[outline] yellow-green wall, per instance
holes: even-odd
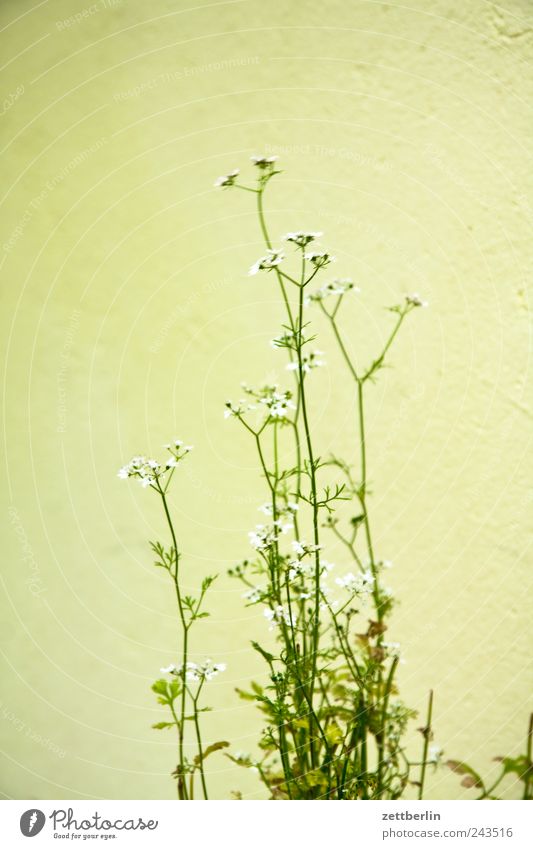
[[[395,564],[390,580],[401,600],[392,637],[403,644],[407,661],[400,675],[407,702],[422,709],[429,687],[436,689],[436,738],[449,756],[468,759],[491,774],[493,755],[518,752],[523,744],[531,693],[528,528],[530,516],[530,317],[527,291],[531,225],[527,62],[532,60],[531,5],[527,0],[404,2],[240,0],[213,3],[179,0],[33,3],[3,0],[1,10],[3,116],[1,279],[2,385],[6,464],[3,479],[1,793],[14,798],[173,798],[171,738],[149,727],[162,716],[148,687],[162,665],[172,661],[175,642],[172,595],[152,564],[146,541],[165,532],[154,497],[116,478],[117,467],[137,451],[153,451],[174,435],[196,445],[175,489],[174,505],[192,585],[212,570],[221,572],[248,553],[246,531],[258,521],[259,481],[251,445],[221,411],[227,397],[239,397],[239,382],[284,376],[267,342],[277,332],[282,315],[269,279],[245,277],[262,246],[248,195],[213,190],[214,178],[264,150],[279,154],[284,172],[270,198],[272,230],[321,229],[339,259],[336,272],[354,277],[362,292],[344,324],[354,350],[371,355],[391,317],[380,308],[414,289],[428,297],[430,309],[414,315],[396,348],[394,363],[372,391],[369,442],[378,547]],[[239,589],[223,576],[211,596],[213,613],[196,648],[228,663],[228,671],[211,685],[217,733],[243,751],[252,747],[258,725],[255,711],[237,700],[232,690],[263,671],[248,642],[266,630],[259,614],[243,607]],[[352,398],[331,338],[318,326],[329,367],[316,377],[312,414],[323,451],[351,448]],[[262,792],[256,780],[221,757],[212,761],[212,785],[219,798],[240,787],[250,799]],[[472,795],[444,770],[431,777],[430,794],[437,798]],[[342,552],[332,544],[327,557],[342,564]]]

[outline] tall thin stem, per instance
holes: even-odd
[[[188,634],[189,626],[187,622],[183,605],[179,581],[179,561],[180,557],[178,549],[176,536],[165,493],[159,488],[159,493],[161,497],[167,521],[171,535],[175,556],[175,568],[172,575],[176,593],[178,607],[183,634],[182,661],[181,671],[182,683],[180,714],[180,720],[178,728],[179,740],[179,755],[182,786],[185,800],[187,798],[187,789],[184,777],[185,758],[184,757],[184,733],[186,709],[186,675],[188,655]]]
[[[424,742],[418,794],[419,801],[423,799],[424,786],[426,773],[427,759],[429,744],[432,728],[431,729],[433,704],[433,690],[430,690],[429,694],[426,724],[423,730]]]

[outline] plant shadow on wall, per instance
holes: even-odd
[[[253,157],[254,185],[242,184],[238,169],[216,181],[218,187],[248,192],[254,200],[266,253],[249,270],[277,289],[286,318],[272,345],[286,355],[291,388],[269,385],[243,388],[244,399],[226,404],[225,416],[245,429],[256,450],[267,499],[262,509],[267,518],[248,535],[255,554],[229,571],[244,587],[245,604],[261,608],[271,634],[267,646],[251,643],[265,662],[265,681],[237,691],[242,698],[256,703],[264,719],[256,757],[229,751],[223,752],[233,763],[256,771],[273,799],[393,800],[410,793],[422,800],[428,768],[437,768],[443,753],[432,741],[433,692],[429,696],[417,760],[412,760],[405,743],[408,725],[418,714],[400,699],[396,677],[400,656],[399,646],[388,638],[395,600],[384,579],[388,565],[375,550],[369,502],[369,472],[364,401],[388,358],[395,339],[407,317],[427,304],[415,293],[389,308],[392,321],[384,347],[365,364],[353,361],[340,323],[343,301],[359,292],[350,279],[322,280],[335,258],[316,244],[322,233],[294,231],[284,235],[285,250],[273,246],[265,215],[264,200],[269,182],[279,173],[276,157]],[[200,664],[190,661],[193,626],[209,615],[203,604],[216,575],[204,579],[195,597],[183,593],[181,580],[183,565],[167,494],[175,473],[192,448],[177,440],[164,446],[168,454],[162,462],[139,455],[119,471],[119,478],[135,478],[159,497],[169,532],[169,543],[151,542],[157,567],[167,571],[175,596],[182,654],[177,663],[161,670],[163,676],[152,687],[168,717],[153,727],[177,734],[177,765],[174,774],[179,799],[209,798],[205,765],[211,754],[229,749],[227,740],[206,745],[202,737],[202,714],[210,708],[203,702],[208,683],[226,667],[209,659]],[[355,401],[353,457],[323,456],[315,442],[309,411],[313,371],[323,364],[308,317],[311,308],[323,312],[344,361]],[[478,773],[462,761],[447,761],[447,765],[462,777],[463,786],[476,789],[478,798],[492,798],[504,777],[511,774],[523,783],[523,798],[532,798],[533,782],[531,762],[532,724],[524,756],[503,759],[500,780],[488,788]],[[350,570],[339,576],[324,555],[328,538],[342,545]],[[343,519],[338,508],[346,501],[353,505],[351,519]],[[294,458],[288,467],[280,461],[286,455]]]

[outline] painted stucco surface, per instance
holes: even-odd
[[[406,659],[400,678],[408,704],[423,710],[429,687],[435,690],[436,739],[450,757],[469,760],[491,775],[493,756],[521,751],[531,704],[531,406],[531,319],[528,289],[531,265],[531,5],[527,2],[310,2],[116,2],[3,2],[0,8],[3,111],[1,286],[4,433],[1,694],[2,795],[17,798],[171,798],[172,740],[149,726],[163,717],[148,686],[174,657],[173,599],[162,576],[153,568],[146,540],[165,533],[154,498],[115,476],[118,466],[136,452],[153,452],[175,435],[196,446],[173,497],[187,567],[195,583],[205,573],[220,572],[198,651],[226,661],[229,670],[210,686],[218,737],[245,751],[253,748],[259,717],[233,693],[263,669],[248,643],[266,630],[224,571],[248,553],[246,531],[256,523],[262,497],[251,445],[222,412],[226,398],[239,396],[239,383],[285,376],[267,343],[278,331],[282,313],[269,280],[245,276],[262,248],[248,195],[213,190],[213,179],[263,151],[279,155],[284,172],[269,198],[273,233],[301,228],[324,229],[341,275],[351,275],[362,289],[343,323],[353,350],[371,357],[391,318],[382,308],[414,289],[429,299],[431,308],[414,314],[371,395],[369,447],[379,553],[394,562],[389,581],[401,600],[392,637],[402,643]],[[328,365],[315,379],[312,415],[324,451],[352,451],[353,397],[327,328],[316,322]],[[238,788],[250,799],[262,793],[257,781],[222,758],[212,760],[213,789],[219,798]],[[429,794],[437,799],[471,795],[445,770],[430,777]],[[327,558],[342,564],[342,552],[332,544]]]

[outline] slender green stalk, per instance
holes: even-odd
[[[199,768],[204,799],[208,801],[208,795],[204,767],[204,762],[203,747],[198,716],[198,701],[201,689],[201,685],[200,685],[193,701],[193,717],[197,741],[198,747]]]
[[[182,682],[180,716],[180,721],[178,726],[179,738],[179,753],[180,767],[183,775],[185,774],[184,741],[185,720],[186,712],[186,674],[188,658],[188,634],[189,626],[186,619],[179,582],[179,561],[180,557],[178,549],[176,536],[165,493],[160,487],[159,491],[162,501],[165,514],[171,535],[175,556],[175,568],[172,576],[175,588],[180,619],[182,627],[183,636],[182,653]],[[187,798],[186,782],[183,781],[184,798]]]
[[[422,758],[419,785],[418,794],[418,799],[422,800],[423,796],[426,772],[428,750],[432,732],[432,722],[433,700],[433,690],[430,690],[429,695],[426,722],[423,732],[424,741]]]

